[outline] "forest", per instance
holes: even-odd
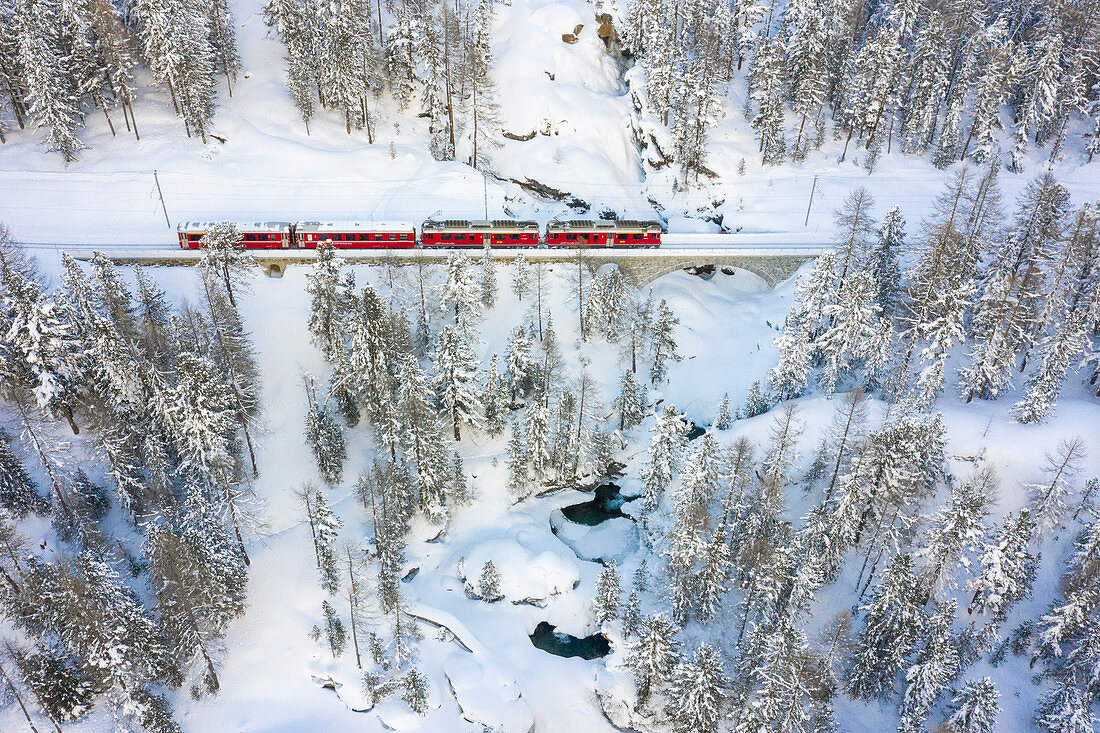
[[[632,122],[634,143],[653,167],[674,165],[685,185],[715,174],[707,167],[708,139],[719,120],[743,114],[757,140],[760,161],[765,167],[803,159],[830,137],[842,142],[841,162],[860,151],[862,165],[872,171],[885,151],[927,157],[940,169],[964,159],[979,165],[998,157],[1014,172],[1022,171],[1029,148],[1041,149],[1052,164],[1068,156],[1091,160],[1100,148],[1100,42],[1095,2],[918,2],[710,0],[637,0],[623,6],[596,2],[592,13],[611,22],[604,43],[619,65],[623,86],[640,116]],[[105,114],[112,134],[140,134],[132,102],[147,81],[164,89],[188,136],[208,141],[219,95],[231,95],[242,65],[235,38],[235,20],[226,1],[129,0],[6,0],[0,7],[0,143],[14,126],[40,129],[44,145],[72,163],[85,147],[79,132],[87,115]],[[375,141],[376,108],[382,98],[428,123],[427,147],[436,160],[459,160],[491,173],[493,154],[509,131],[494,80],[494,0],[469,3],[270,0],[262,11],[270,33],[283,43],[286,89],[307,131],[320,108],[336,111],[347,131]]]
[[[445,265],[383,263],[363,283],[330,245],[322,244],[305,278],[308,338],[321,360],[296,375],[315,478],[288,488],[320,599],[311,636],[320,654],[351,661],[367,707],[396,701],[425,716],[436,708],[421,599],[406,584],[427,525],[444,538],[459,533],[486,499],[484,446],[501,466],[503,512],[514,512],[591,482],[622,476],[636,487],[638,546],[604,564],[582,611],[617,647],[606,666],[629,682],[604,693],[626,700],[631,713],[615,723],[645,731],[825,731],[858,728],[851,704],[871,700],[894,711],[899,729],[985,733],[1005,724],[994,679],[977,671],[1022,664],[1036,675],[1035,727],[1049,732],[1093,730],[1099,624],[1097,477],[1088,475],[1094,419],[1055,444],[1019,485],[981,454],[960,462],[948,431],[961,412],[1012,395],[1006,418],[1026,425],[1053,421],[1064,391],[1095,409],[1100,392],[1100,223],[1092,205],[1072,206],[1068,190],[1047,173],[1034,179],[1015,203],[1000,200],[997,163],[951,176],[937,198],[936,214],[912,228],[896,206],[877,219],[872,194],[859,187],[837,208],[834,247],[800,272],[773,333],[776,361],[736,403],[727,394],[704,395],[709,427],[699,429],[667,399],[692,324],[614,265],[597,268],[582,249],[556,265],[500,253],[453,254]],[[83,264],[63,254],[57,286],[8,234],[2,248],[3,441],[0,445],[0,598],[5,618],[1,680],[31,726],[46,719],[53,729],[105,709],[120,729],[179,730],[171,700],[218,697],[227,633],[246,613],[251,547],[269,534],[263,504],[253,491],[264,373],[238,305],[253,297],[255,263],[227,222],[207,236],[192,301],[174,302],[139,266],[127,274],[99,253]],[[492,613],[516,579],[514,563],[500,554],[465,572],[465,597]],[[1042,562],[1054,563],[1053,597],[1032,596]],[[518,325],[506,327],[490,315],[506,299]]]

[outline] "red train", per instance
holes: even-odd
[[[429,220],[422,223],[418,239],[416,225],[411,222],[336,221],[330,222],[237,222],[243,246],[250,249],[315,248],[321,242],[330,241],[334,247],[346,249],[405,249],[420,246],[424,248],[452,248],[475,247],[512,248],[537,247],[544,243],[550,247],[594,247],[651,248],[660,246],[662,228],[658,221],[620,220],[554,220],[548,224],[544,237],[537,222],[526,220]],[[201,248],[203,239],[213,222],[184,222],[177,227],[180,248]]]

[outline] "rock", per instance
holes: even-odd
[[[532,139],[537,135],[537,131],[533,130],[531,132],[523,134],[518,134],[510,132],[506,130],[502,130],[502,135],[509,139],[517,141],[528,141]]]
[[[575,34],[569,33],[565,33],[567,34],[562,34],[562,41],[568,44],[572,44],[576,43],[578,39]]]
[[[568,192],[551,187],[529,178],[525,178],[522,180],[510,178],[505,179],[516,184],[525,190],[538,196],[564,202],[571,208],[582,212],[590,209],[589,204]]]
[[[583,24],[577,24],[574,29],[572,34],[575,36],[579,36],[579,35],[583,28]]]

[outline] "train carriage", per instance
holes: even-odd
[[[656,221],[624,220],[618,220],[616,224],[615,232],[611,246],[615,247],[644,248],[658,247],[660,244],[662,231],[660,223]]]
[[[437,247],[453,248],[472,247],[481,247],[488,243],[494,247],[533,247],[539,245],[539,224],[534,221],[512,220],[445,220],[441,221],[425,221],[422,228],[421,244],[426,248]]]
[[[235,224],[241,236],[240,244],[249,249],[269,249],[288,248],[294,246],[292,226],[289,222],[244,222]],[[202,241],[206,234],[217,222],[183,222],[178,227],[178,235],[180,247],[186,249],[197,249],[202,247]]]
[[[616,231],[616,222],[605,220],[554,220],[549,223],[547,229],[547,244],[552,247],[583,247],[587,246],[604,247],[613,239]]]
[[[413,222],[385,222],[336,221],[332,222],[299,222],[294,228],[297,246],[301,248],[316,248],[320,242],[330,241],[335,248],[374,248],[397,249],[414,248],[416,241],[416,230]]]

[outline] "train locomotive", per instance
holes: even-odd
[[[323,242],[330,242],[335,248],[344,249],[477,248],[532,248],[544,245],[550,248],[652,248],[660,246],[662,229],[658,221],[636,220],[552,220],[543,232],[535,220],[426,220],[419,228],[412,222],[355,221],[241,222],[235,224],[241,236],[241,245],[248,249],[313,249]],[[185,249],[198,249],[214,222],[183,222],[178,227],[179,246]]]

